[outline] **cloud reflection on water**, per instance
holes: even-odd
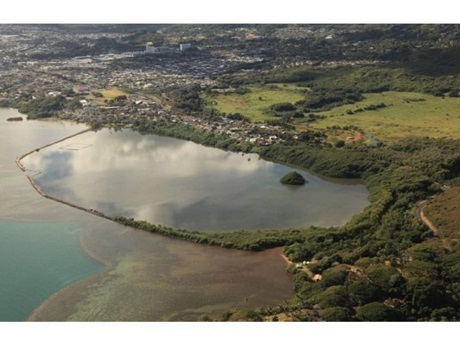
[[[32,169],[44,171],[43,175],[36,176],[44,188],[61,189],[58,196],[64,195],[71,202],[78,201],[91,208],[101,207],[100,211],[112,215],[115,209],[123,215],[176,227],[182,227],[195,230],[282,228],[309,225],[333,226],[339,224],[368,205],[366,188],[362,185],[344,185],[328,182],[302,171],[310,183],[302,187],[290,188],[279,183],[279,178],[293,168],[258,159],[258,155],[244,155],[201,146],[191,142],[152,135],[142,135],[129,131],[110,133],[107,129],[96,133],[90,132],[69,140],[69,144],[85,144],[84,149],[61,152],[56,146],[34,155],[27,163]],[[111,208],[103,206],[111,204]]]

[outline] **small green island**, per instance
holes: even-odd
[[[19,116],[20,117],[11,117],[6,120],[8,121],[23,121],[23,118]]]
[[[307,182],[303,176],[295,171],[292,171],[283,176],[280,180],[280,183],[288,185],[303,185]]]

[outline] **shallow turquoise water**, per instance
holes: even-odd
[[[34,308],[55,292],[75,281],[102,270],[104,266],[86,255],[79,246],[79,228],[77,223],[30,223],[0,220],[0,270],[1,274],[0,287],[0,321],[23,321],[30,312]]]

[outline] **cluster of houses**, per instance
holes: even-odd
[[[236,120],[232,120],[225,117],[213,120],[200,119],[192,116],[175,114],[169,110],[162,107],[157,103],[148,98],[131,95],[127,104],[123,105],[107,106],[103,106],[94,100],[85,102],[83,108],[77,111],[62,111],[59,116],[61,119],[69,119],[89,123],[116,127],[119,128],[131,128],[137,123],[141,123],[146,121],[155,122],[162,120],[174,123],[181,123],[229,137],[241,142],[246,141],[255,144],[265,146],[284,141],[286,137],[293,139],[297,135],[293,132],[291,133],[277,126],[272,126],[256,123],[249,123]]]
[[[0,101],[5,100],[29,99],[36,97],[56,97],[62,95],[70,100],[77,99],[81,105],[80,109],[65,110],[59,113],[60,118],[120,127],[130,127],[139,120],[157,121],[161,119],[174,122],[180,122],[227,136],[239,141],[246,141],[260,145],[268,145],[282,141],[291,134],[276,126],[249,123],[222,118],[215,121],[201,119],[172,113],[160,103],[154,95],[160,95],[165,88],[172,88],[189,84],[212,85],[216,76],[222,74],[235,63],[259,61],[259,57],[240,55],[235,50],[225,53],[217,52],[204,55],[196,54],[159,54],[184,52],[194,48],[188,43],[183,43],[174,48],[166,47],[156,47],[148,43],[143,54],[152,54],[153,58],[143,65],[141,60],[129,59],[133,54],[110,54],[41,60],[31,59],[31,55],[42,52],[51,52],[57,45],[36,44],[35,39],[39,39],[39,33],[32,26],[19,32],[17,36],[0,36],[0,40],[4,46],[0,56],[0,76],[2,80],[0,87]],[[121,88],[130,90],[128,100],[122,104],[105,104],[91,95],[95,90]],[[46,32],[45,39],[58,42],[64,40],[76,40],[75,36],[61,37],[55,32]],[[77,40],[93,39],[101,37],[96,34],[78,35]]]

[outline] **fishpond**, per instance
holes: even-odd
[[[292,167],[265,161],[254,154],[240,154],[207,147],[188,141],[154,135],[143,135],[129,130],[113,132],[107,128],[96,132],[87,132],[27,156],[22,162],[42,190],[51,196],[101,212],[109,216],[123,216],[173,227],[199,231],[302,227],[310,225],[323,226],[334,226],[343,224],[354,214],[358,213],[368,204],[366,187],[361,183],[353,183],[348,180],[326,180],[305,171],[300,171],[308,183],[302,186],[283,185],[279,181]]]

